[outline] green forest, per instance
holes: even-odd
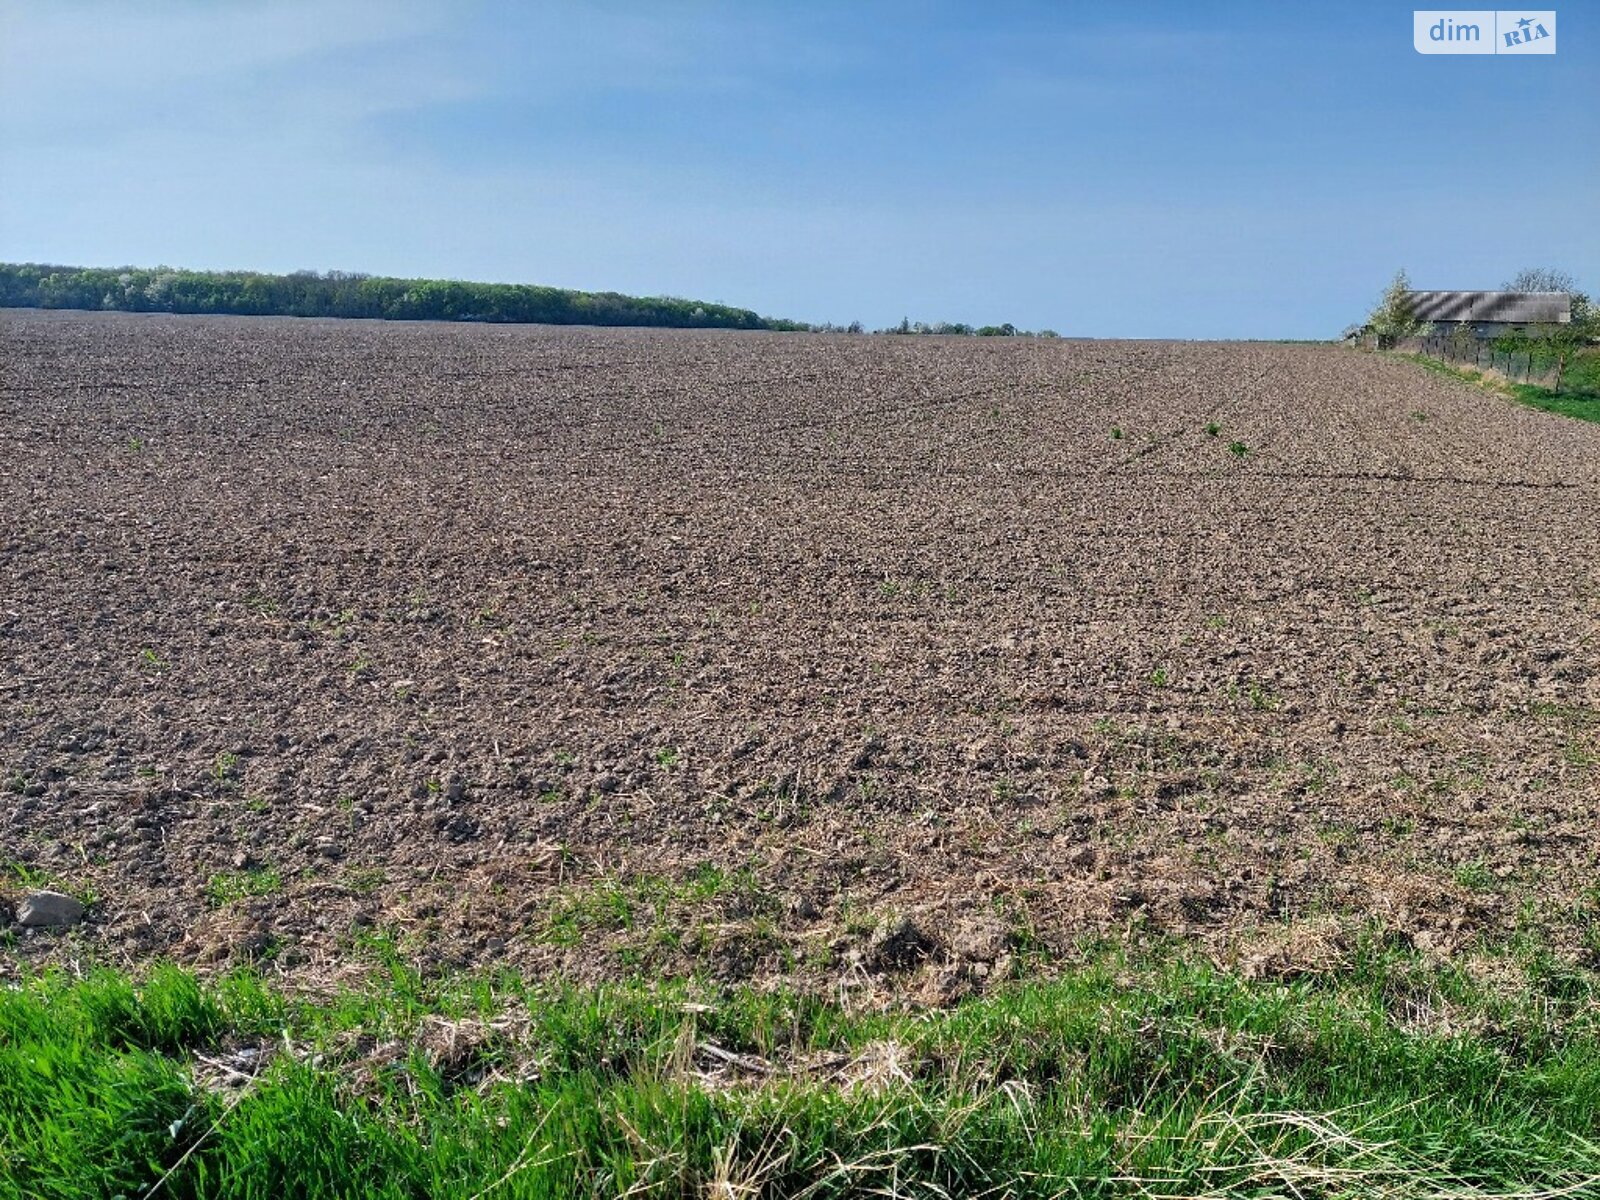
[[[199,271],[168,268],[89,268],[41,264],[0,264],[0,306],[174,313],[431,320],[792,331],[812,328],[805,323],[764,317],[747,309],[674,297],[636,297],[608,292],[588,292],[532,285],[393,278],[335,271],[303,271],[282,275],[245,271]]]

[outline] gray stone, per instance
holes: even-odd
[[[17,910],[17,922],[24,927],[70,926],[82,921],[85,906],[76,898],[56,892],[44,891],[32,895],[23,900]]]

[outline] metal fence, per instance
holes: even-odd
[[[1425,355],[1448,363],[1473,367],[1479,370],[1493,371],[1512,381],[1545,384],[1554,383],[1556,360],[1554,355],[1536,343],[1526,343],[1513,350],[1499,349],[1493,341],[1446,334],[1405,340],[1396,349]]]

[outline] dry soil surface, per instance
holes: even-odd
[[[1600,841],[1600,428],[1537,412],[1397,360],[1331,346],[861,337],[5,312],[0,327],[0,928],[28,892],[49,884],[91,901],[77,929],[0,933],[0,973],[55,958],[260,964],[293,977],[337,978],[381,943],[434,967],[495,965],[585,977],[679,971],[946,999],[1103,938],[1183,937],[1257,970],[1293,969],[1354,929],[1371,928],[1445,956],[1534,924],[1571,954],[1592,954]]]

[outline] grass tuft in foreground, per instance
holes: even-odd
[[[249,974],[203,983],[178,969],[158,968],[137,984],[109,970],[78,979],[45,974],[0,995],[0,1195],[13,1196],[315,1197],[780,1196],[1338,1196],[1435,1197],[1600,1195],[1600,1050],[1593,979],[1544,967],[1509,990],[1370,947],[1336,979],[1252,982],[1184,957],[1134,966],[1115,959],[938,1012],[857,1012],[801,995],[640,983],[595,989],[534,985],[510,977],[426,983],[392,961],[360,990],[313,1001],[283,996]]]

